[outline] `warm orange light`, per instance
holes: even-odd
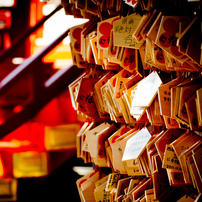
[[[1,154],[0,155],[0,178],[4,178],[5,174],[5,170],[2,159]]]
[[[5,120],[2,118],[0,118],[0,125],[4,124]]]
[[[72,16],[65,15],[64,11],[60,10],[44,23],[43,27],[43,31],[41,33],[41,38],[36,32],[34,37],[30,38],[31,42],[31,52],[34,53],[38,52],[42,47],[46,46],[56,39],[65,31],[69,28],[74,26],[77,25],[82,24],[88,21],[87,19],[75,18]],[[69,44],[69,37],[67,36],[63,41],[48,54],[43,58],[43,62],[46,63],[53,63],[53,68],[55,69],[59,69],[67,67],[69,65],[69,61],[72,60],[71,57],[70,48],[68,44]],[[42,4],[43,10],[43,15],[46,15],[53,11],[54,7],[56,6],[50,3],[51,4]],[[35,11],[34,8],[35,5],[33,5],[33,11]],[[33,19],[36,18],[33,15]],[[59,22],[63,22],[64,23],[59,23]]]
[[[6,32],[4,35],[4,46],[5,48],[9,48],[11,45],[11,40],[9,35],[10,34]]]
[[[13,111],[14,113],[18,113],[22,111],[23,109],[24,108],[20,105],[18,105],[14,107]]]
[[[71,58],[70,48],[69,45],[65,45],[61,42],[60,44],[50,51],[50,53],[49,53],[44,57],[42,61],[45,63],[53,63],[53,68],[58,69],[58,68],[62,68],[62,66],[67,67],[68,65],[68,59],[72,61]]]
[[[27,146],[31,144],[31,142],[27,140],[20,141],[16,139],[12,139],[11,141],[0,141],[0,149],[5,148],[3,149],[8,148],[18,148],[22,146]]]
[[[27,122],[18,128],[1,139],[0,144],[0,149],[5,151],[16,152],[24,151],[28,150],[33,151],[43,151],[45,150],[44,139],[44,125],[33,122]]]

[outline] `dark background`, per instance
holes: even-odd
[[[50,201],[61,202],[65,201],[80,202],[80,199],[76,185],[76,180],[81,177],[81,176],[74,172],[72,169],[73,166],[83,164],[81,159],[78,159],[74,156],[67,160],[60,166],[56,169],[49,175],[47,177],[33,178],[19,178],[18,181],[18,194],[17,198],[18,198],[17,202],[39,202]]]

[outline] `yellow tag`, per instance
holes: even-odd
[[[45,146],[47,150],[58,150],[63,149],[72,148],[76,147],[76,136],[78,132],[80,127],[79,124],[69,124],[67,125],[61,125],[53,127],[47,126],[45,128]]]
[[[112,173],[110,174],[109,174],[106,186],[105,191],[112,191],[113,188],[116,188],[118,181],[120,177],[120,174],[118,173]]]
[[[181,168],[181,164],[180,166],[179,160],[175,152],[174,151],[173,147],[170,145],[166,145],[165,153],[164,154],[163,163],[162,167],[168,169],[179,171],[183,170]]]
[[[13,156],[13,173],[14,177],[18,178],[23,177],[37,177],[44,176],[48,174],[48,156],[46,152],[35,152],[27,151],[29,152],[14,153]]]

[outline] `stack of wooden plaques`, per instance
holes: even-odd
[[[77,17],[90,18],[87,23],[71,28],[69,36],[71,40],[70,44],[73,62],[78,68],[85,68],[86,72],[69,86],[73,106],[76,111],[87,118],[77,135],[77,157],[83,159],[86,163],[93,162],[95,166],[94,171],[81,178],[77,181],[78,190],[82,201],[128,202],[141,201],[200,201],[202,189],[202,140],[201,136],[202,124],[202,77],[201,73],[202,61],[201,47],[202,42],[201,1],[192,2],[179,0],[174,1],[168,0],[164,2],[151,0],[123,1],[86,0],[82,1],[72,0],[63,0],[63,5],[67,14],[71,14]]]

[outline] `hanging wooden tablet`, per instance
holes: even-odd
[[[122,60],[120,66],[121,64],[121,68],[122,67],[128,71],[132,73],[137,71],[138,65],[138,53],[137,51],[139,50],[129,48],[125,48],[124,51]]]
[[[198,22],[197,21],[194,25],[194,27],[190,38],[188,44],[186,51],[186,54],[193,60],[198,64],[200,64],[201,48],[201,44],[202,40],[201,35],[200,23]]]
[[[162,85],[158,88],[158,94],[160,106],[160,109],[161,115],[171,117],[171,88],[177,85],[182,81],[182,77],[180,78],[178,78],[171,81]]]
[[[185,62],[188,58],[183,54],[178,51],[178,47],[176,46],[177,38],[178,38],[177,35],[179,31],[179,21],[182,21],[187,19],[187,17],[181,16],[162,16],[161,21],[155,43],[163,49],[168,52],[175,58],[181,62]]]
[[[136,14],[132,14],[128,16],[115,21],[114,23],[113,21],[113,30],[114,44],[115,46],[119,46],[136,49],[140,49],[138,48],[143,44],[137,42],[132,39],[132,35],[139,23],[142,17],[140,15]]]
[[[199,126],[202,126],[202,88],[200,88],[200,89],[196,91],[197,98],[196,99],[196,104],[197,110],[198,120]]]
[[[162,16],[162,13],[160,12],[153,23],[148,32],[146,36],[150,39],[154,41],[155,43],[157,35],[161,20]]]
[[[78,95],[76,99],[76,100],[82,108],[84,108],[89,114],[91,116],[94,118],[98,117],[98,114],[93,97],[93,89],[94,84],[98,81],[98,78],[82,78],[79,89]]]
[[[97,47],[101,49],[108,50],[109,44],[109,40],[111,31],[113,27],[113,22],[119,19],[119,17],[114,17],[97,23]]]

